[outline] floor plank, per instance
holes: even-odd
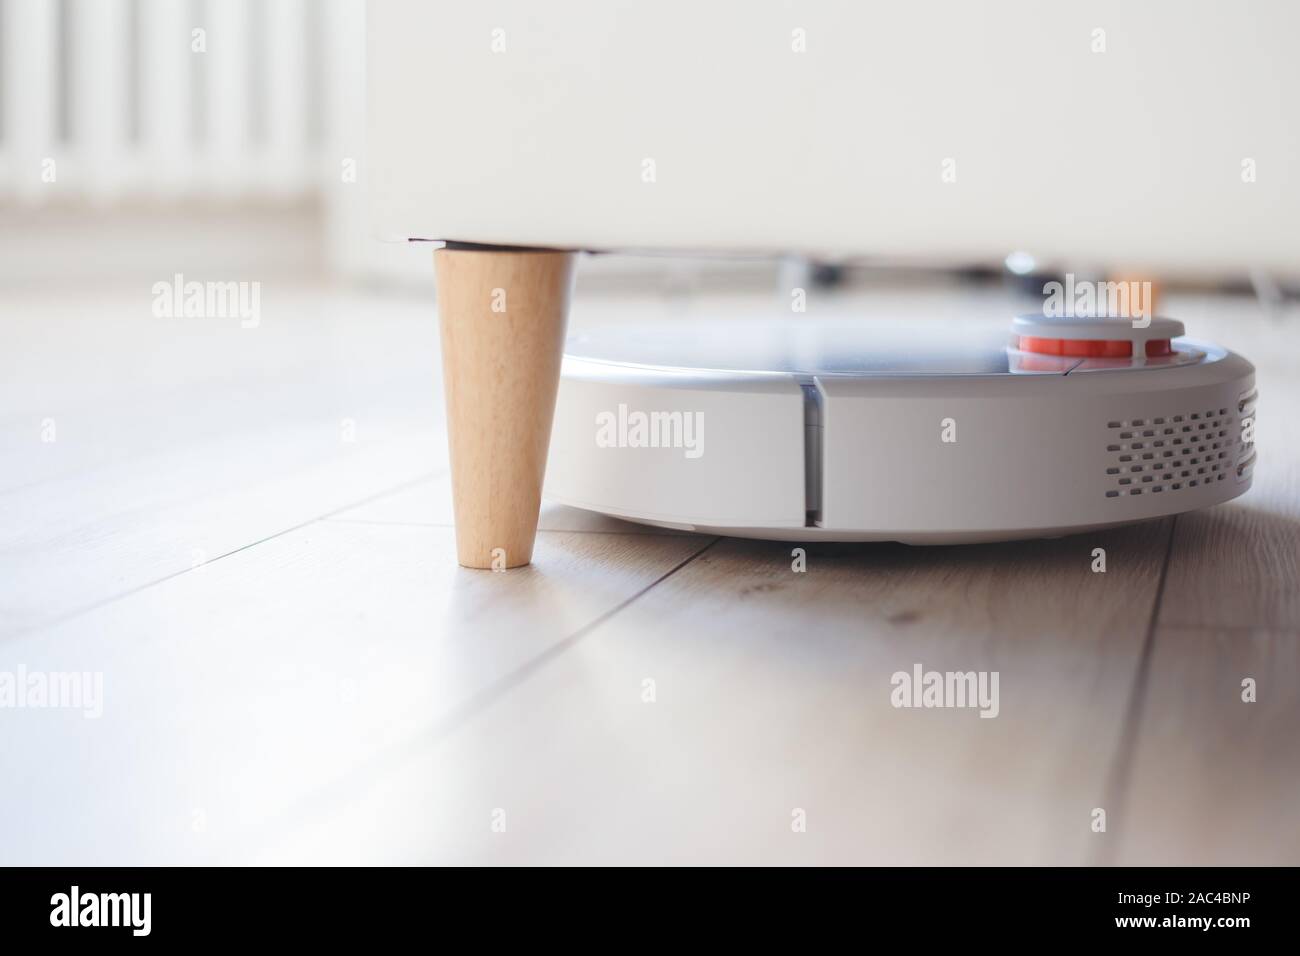
[[[725,539],[597,628],[515,690],[384,777],[355,780],[356,794],[304,817],[302,830],[261,857],[266,861],[773,863],[1083,863],[1092,851],[1091,809],[1101,804],[1146,634],[1170,527],[1162,521],[1113,532],[1045,542],[932,549],[887,545],[810,548],[807,573],[793,573],[789,545]],[[901,710],[890,705],[891,674],[920,662],[926,669],[1000,671],[1000,714],[983,720],[973,710]],[[1107,548],[1108,572],[1091,573],[1091,551]],[[794,810],[807,812],[807,833],[791,832]],[[506,811],[506,834],[490,828],[497,809]],[[655,703],[643,702],[647,677],[655,682]]]
[[[1112,817],[1116,863],[1127,865],[1294,865],[1300,857],[1300,733],[1300,633],[1244,629],[1221,630],[1168,627],[1159,630],[1143,705],[1139,714],[1139,736],[1124,810]],[[1243,679],[1256,681],[1256,702],[1243,701]]]
[[[26,632],[445,468],[445,447],[436,392],[436,326],[429,308],[391,301],[377,315],[371,300],[315,288],[266,283],[260,326],[244,329],[236,319],[159,319],[152,316],[147,288],[52,297],[19,298],[0,373],[0,639]]]
[[[534,566],[496,574],[458,568],[451,529],[322,522],[294,531],[25,638],[0,643],[0,671],[103,673],[103,717],[94,720],[66,710],[10,710],[0,722],[0,778],[13,784],[0,789],[0,863],[131,864],[246,859],[247,847],[283,830],[300,807],[350,775],[375,773],[479,695],[499,692],[497,685],[644,590],[707,544],[708,538],[551,533],[539,539]]]
[[[1247,499],[1179,517],[1169,577],[1169,585],[1159,620],[1163,626],[1287,630],[1300,630],[1300,517],[1261,502],[1264,488],[1259,496],[1249,491]]]

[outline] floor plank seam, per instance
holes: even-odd
[[[419,476],[387,489],[348,503],[330,511],[223,553],[201,563],[178,570],[54,617],[0,636],[0,644],[16,641],[64,623],[187,574],[209,566],[221,560],[241,553],[257,546],[318,523],[323,522],[335,515],[373,502],[439,476],[440,470]]]
[[[1169,568],[1171,563],[1178,516],[1174,515],[1171,519],[1163,560],[1131,693],[1121,726],[1121,741],[1114,760],[1110,777],[1103,792],[1108,822],[1115,824],[1108,827],[1107,838],[1093,851],[1094,865],[1113,865],[1114,850],[1122,841],[1124,823],[1123,814],[1125,798],[1129,785],[1141,722],[1141,716],[1149,683],[1150,668]]]

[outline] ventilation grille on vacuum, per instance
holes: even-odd
[[[1181,414],[1108,422],[1109,436],[1106,448],[1109,457],[1104,494],[1109,498],[1149,494],[1170,494],[1225,480],[1232,471],[1239,430],[1238,419],[1225,408],[1192,411]]]

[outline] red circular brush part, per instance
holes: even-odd
[[[1021,336],[1019,340],[1019,349],[1023,351],[1039,354],[1089,358],[1128,358],[1132,356],[1132,342],[1125,340],[1089,340],[1055,339]],[[1168,340],[1163,340],[1166,350],[1162,353],[1154,353],[1149,350],[1159,340],[1154,340],[1148,343],[1148,355],[1157,354],[1168,354]]]
[[[1019,340],[1019,350],[1036,354],[1088,358],[1130,358],[1133,354],[1133,343],[1127,340],[1089,340],[1057,339],[1020,336]],[[1145,344],[1145,356],[1150,357],[1168,356],[1173,354],[1171,339],[1150,339]]]
[[[1020,336],[1019,341],[1019,350],[1027,352],[1048,355],[1061,355],[1063,340]]]

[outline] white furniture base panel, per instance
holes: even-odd
[[[1182,323],[1158,317],[1142,328],[1127,319],[1017,317],[1007,329],[813,320],[801,317],[777,321],[697,323],[686,328],[622,326],[574,335],[566,348],[544,492],[554,501],[646,524],[718,534],[789,540],[895,540],[919,545],[1058,536],[1210,507],[1247,491],[1254,464],[1255,369],[1247,360],[1215,345],[1184,338]]]

